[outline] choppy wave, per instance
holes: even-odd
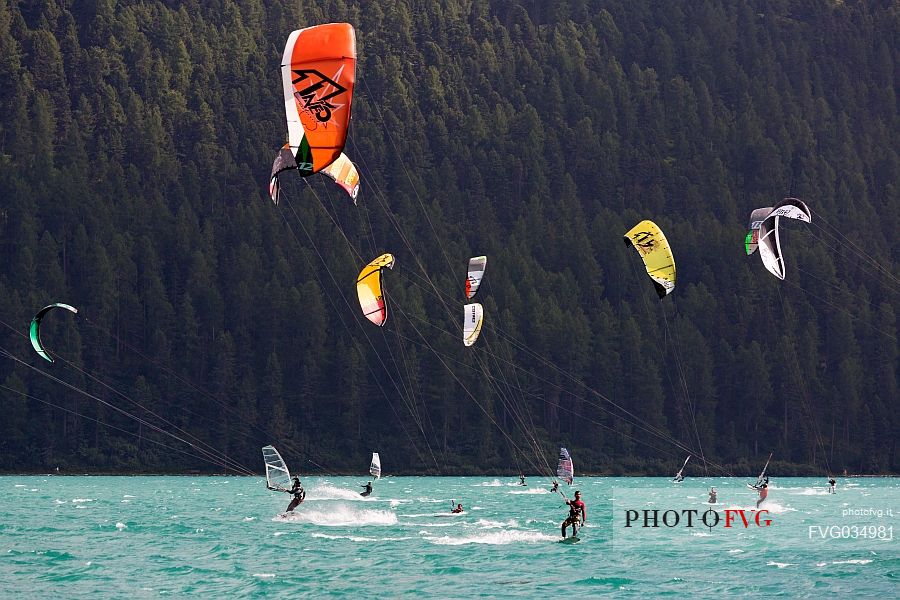
[[[780,569],[782,569],[791,566],[796,566],[796,564],[794,563],[782,563],[774,561],[770,561],[766,563],[766,566],[775,566]]]
[[[540,488],[536,487],[525,490],[514,490],[507,492],[510,494],[526,494],[530,495],[535,494],[550,494],[551,492],[546,488]]]
[[[356,542],[367,542],[390,541],[402,541],[416,539],[411,536],[389,537],[371,537],[363,536],[341,535],[333,535],[321,533],[313,533],[311,537],[315,538],[337,540],[344,539]]]
[[[503,484],[497,479],[492,480],[494,481],[488,482],[484,482],[475,484],[471,487],[502,487]]]
[[[511,519],[505,522],[501,521],[496,521],[488,519],[480,519],[474,524],[483,529],[503,528],[504,527],[518,528],[519,526],[518,522],[513,519]]]
[[[377,499],[370,496],[366,497],[361,496],[360,493],[351,489],[336,487],[328,483],[312,487],[307,493],[306,500],[338,500],[361,501],[374,501]]]
[[[316,507],[304,507],[292,513],[284,513],[273,518],[277,522],[306,523],[323,526],[356,526],[379,525],[393,525],[398,522],[396,514],[392,511],[371,509],[359,509],[338,505],[324,509]]]
[[[426,537],[425,539],[433,544],[454,546],[471,544],[504,545],[522,543],[555,542],[559,537],[532,531],[505,531],[494,531],[458,537],[445,536],[439,537]]]

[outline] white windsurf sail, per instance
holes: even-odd
[[[682,481],[684,478],[682,474],[683,471],[690,458],[690,455],[688,455],[681,469],[677,472],[675,476],[674,481]]]
[[[369,470],[370,474],[378,480],[381,476],[381,467],[380,458],[378,453],[373,453]]]
[[[766,470],[773,454],[771,452],[760,474],[757,479],[756,486],[760,486],[764,483]]]
[[[266,467],[266,471],[267,487],[282,491],[289,491],[291,488],[291,475],[286,464],[277,450],[272,446],[266,446],[261,449]]]

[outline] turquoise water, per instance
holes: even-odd
[[[714,596],[723,594],[897,596],[900,562],[899,541],[882,538],[900,535],[898,525],[900,480],[892,479],[842,479],[835,495],[827,494],[821,479],[773,478],[769,499],[761,506],[771,525],[759,528],[754,521],[755,494],[741,479],[689,479],[680,485],[658,478],[580,478],[576,482],[588,507],[588,523],[578,544],[558,544],[559,525],[567,513],[559,496],[550,494],[545,481],[531,478],[528,487],[517,487],[513,479],[392,477],[376,482],[374,495],[366,500],[356,495],[363,478],[304,477],[308,499],[292,516],[280,516],[290,498],[266,490],[262,479],[242,477],[139,477],[0,476],[0,597],[119,598],[170,596],[269,597],[324,596],[474,598],[624,595]],[[693,510],[703,513],[709,485],[718,487],[721,517],[728,508],[739,525],[708,527],[653,528],[625,527],[628,510]],[[451,499],[463,503],[466,513],[448,517]],[[737,509],[743,508],[750,524],[745,529]]]

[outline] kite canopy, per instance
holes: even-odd
[[[59,308],[67,310],[73,314],[77,314],[77,309],[69,305],[61,303],[55,303],[45,307],[38,312],[33,318],[30,325],[30,338],[32,346],[37,353],[46,360],[52,363],[55,361],[45,350],[41,341],[40,334],[40,329],[41,323],[45,315],[51,310],[55,308]]]
[[[773,210],[771,206],[764,208],[759,208],[751,212],[750,219],[749,229],[745,239],[745,249],[748,256],[756,251],[758,243],[760,225],[769,213]]]
[[[557,477],[571,485],[574,480],[574,469],[573,462],[568,451],[565,447],[560,447],[559,460],[557,470]]]
[[[281,66],[284,99],[289,141],[277,155],[273,165],[269,188],[270,197],[277,203],[278,193],[278,173],[295,168],[304,177],[321,171],[340,158],[345,144],[350,120],[353,89],[355,82],[356,48],[354,28],[348,23],[331,23],[298,30],[291,33],[286,43]],[[340,184],[335,174],[329,175]]]
[[[361,270],[357,282],[357,292],[361,308],[367,319],[379,326],[383,326],[387,317],[387,310],[382,288],[381,273],[384,268],[393,268],[395,257],[389,253],[385,253],[372,261]]]
[[[322,170],[323,174],[328,176],[338,184],[353,200],[355,205],[359,189],[359,175],[355,166],[345,154],[341,153],[337,159]]]
[[[484,274],[486,268],[487,256],[470,257],[466,282],[465,287],[466,295],[466,299],[472,299],[476,294]]]
[[[348,23],[332,23],[294,31],[290,34],[285,47],[281,68],[290,147],[301,175],[306,176],[321,170],[338,158],[345,144],[349,124],[353,89],[355,81],[356,48],[354,28]]]
[[[467,347],[472,346],[479,337],[483,323],[483,306],[479,303],[472,303],[464,306],[463,343]]]
[[[674,290],[676,278],[674,258],[668,242],[660,228],[653,221],[643,220],[624,235],[626,245],[631,244],[639,253],[644,263],[647,272],[653,281],[654,286],[660,298],[664,297],[669,293]]]
[[[785,269],[780,244],[779,223],[781,217],[799,220],[807,223],[811,222],[811,212],[804,202],[795,198],[785,198],[782,202],[778,203],[768,214],[760,225],[758,246],[761,260],[768,271],[780,279],[785,280]]]

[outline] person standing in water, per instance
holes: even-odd
[[[361,496],[365,497],[369,496],[372,492],[373,490],[372,482],[370,480],[366,485],[362,486],[360,486],[364,488],[364,492],[361,493]]]
[[[709,494],[708,504],[713,504],[717,503],[717,492],[715,487],[711,487]]]
[[[520,481],[519,485],[522,486],[526,486],[525,478],[524,474],[520,474],[519,479],[520,477]]]
[[[287,508],[286,512],[291,512],[305,500],[305,491],[301,485],[299,478],[295,476],[293,479],[293,484],[291,489],[287,493],[293,494],[292,500]]]
[[[584,503],[581,499],[581,492],[576,490],[573,500],[566,500],[566,503],[569,507],[569,515],[563,522],[561,526],[561,534],[564,539],[566,536],[566,530],[571,524],[573,532],[572,537],[577,537],[578,528],[584,525],[586,518],[586,508]]]
[[[558,492],[559,485],[557,481],[554,480],[552,484],[551,492],[554,493]]]
[[[834,494],[836,491],[835,487],[836,485],[836,481],[833,477],[831,478],[830,478],[828,482],[830,486],[830,493]]]

